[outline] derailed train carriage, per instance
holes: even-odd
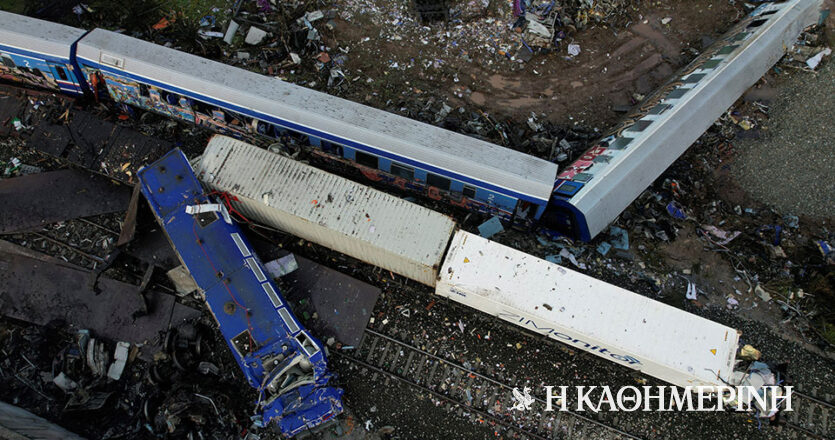
[[[0,11],[0,79],[29,86],[51,89],[76,96],[83,95],[85,82],[75,61],[75,51],[77,42],[85,35],[86,31]]]
[[[199,287],[204,300],[247,381],[258,393],[256,412],[265,426],[273,422],[284,436],[289,437],[324,428],[342,412],[342,390],[329,385],[333,375],[328,369],[324,348],[296,319],[278,288],[266,274],[262,264],[236,223],[231,220],[223,205],[212,203],[195,177],[187,160],[180,150],[173,150],[157,162],[140,170],[138,174],[140,188],[181,261]]]
[[[587,241],[599,234],[748,88],[776,62],[805,26],[816,23],[822,0],[791,0],[779,3],[763,3],[716,44],[648,99],[612,133],[559,173],[555,164],[506,148],[278,80],[101,29],[85,34],[80,30],[30,19],[28,26],[15,24],[25,18],[0,11],[0,56],[17,57],[51,53],[38,47],[62,47],[58,63],[65,63],[68,81],[51,88],[75,95],[85,89],[98,96],[188,122],[240,138],[272,140],[289,136],[301,139],[314,156],[333,166],[353,167],[372,180],[419,193],[481,214],[498,216],[505,221]],[[18,67],[4,74],[18,79],[61,78],[61,70],[46,66],[37,71]],[[16,61],[3,58],[4,65],[19,66]],[[44,55],[39,60],[55,63],[56,58]]]
[[[215,135],[194,167],[199,179],[212,190],[231,195],[236,209],[250,220],[275,227],[432,287],[436,294],[613,362],[678,386],[705,387],[713,389],[730,384],[753,383],[761,377],[759,372],[736,371],[739,331],[497,243],[452,227],[448,217],[235,139]],[[416,239],[427,243],[422,246],[410,246]]]

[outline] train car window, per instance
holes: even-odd
[[[321,146],[323,151],[327,153],[335,155],[341,157],[343,156],[343,149],[341,145],[332,143],[327,141],[323,141]]]
[[[378,158],[372,155],[358,151],[356,153],[356,162],[361,165],[372,168],[377,169],[378,167]]]
[[[297,341],[301,346],[307,356],[311,357],[318,353],[318,350],[316,346],[307,334],[303,332],[296,336]]]
[[[669,92],[665,98],[670,99],[678,99],[685,95],[689,90],[690,89],[678,88]]]
[[[392,162],[391,167],[391,174],[405,179],[410,181],[414,181],[414,169],[397,163]]]
[[[660,114],[672,107],[671,105],[667,104],[658,104],[649,110],[648,113],[649,114],[655,115]]]
[[[692,74],[687,77],[688,78],[684,80],[684,83],[695,83],[699,81],[707,75],[703,73],[698,73],[696,74]]]
[[[166,94],[165,99],[168,104],[173,106],[177,106],[179,105],[180,97],[174,93],[166,92]]]
[[[34,68],[33,71],[33,73],[37,76],[43,77],[46,78],[42,72],[38,68]]]
[[[739,47],[738,45],[729,45],[721,48],[717,53],[717,55],[725,55],[729,54]]]
[[[208,116],[212,115],[212,110],[210,106],[204,102],[195,100],[193,104],[193,110],[202,114]]]
[[[645,130],[652,122],[652,121],[641,119],[642,120],[635,121],[635,122],[632,126],[627,129],[629,131],[633,131],[640,132]]]
[[[431,186],[439,188],[439,189],[449,191],[451,183],[450,179],[430,173],[427,173],[427,184]]]
[[[64,69],[61,67],[56,66],[55,69],[59,77],[62,81],[68,81],[68,78]]]
[[[587,182],[591,180],[593,176],[591,173],[579,173],[575,175],[573,179],[579,182]]]
[[[4,65],[9,68],[16,68],[16,64],[14,62],[11,58],[11,57],[6,56],[2,56],[1,58]]]
[[[748,28],[753,28],[761,26],[763,24],[769,20],[767,19],[759,19],[751,22],[747,27]]]
[[[468,185],[464,185],[463,188],[462,194],[466,197],[470,198],[474,198],[476,194],[476,188]]]
[[[270,126],[266,123],[262,121],[258,120],[257,122],[256,129],[258,134],[264,135],[268,135],[270,130]]]
[[[141,96],[146,97],[150,97],[150,93],[147,85],[139,83],[139,91]]]
[[[521,218],[526,219],[530,219],[534,218],[537,211],[539,207],[531,202],[519,200],[517,203],[516,211],[515,214]]]
[[[608,148],[616,150],[621,150],[627,147],[628,145],[634,138],[626,137],[618,137],[615,141],[610,144]]]
[[[223,110],[219,109],[213,109],[211,113],[212,116],[215,120],[225,122],[229,122],[227,118],[227,116]]]

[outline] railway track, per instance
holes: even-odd
[[[106,258],[115,248],[115,244],[119,235],[119,226],[118,221],[121,215],[111,214],[83,218],[79,218],[53,224],[45,225],[38,230],[20,234],[15,237],[14,241],[31,249],[56,257],[85,268],[93,270],[105,262]]]
[[[509,382],[503,382],[480,373],[468,367],[439,357],[429,351],[430,347],[419,348],[367,328],[360,343],[351,354],[341,351],[333,353],[355,364],[379,374],[419,389],[451,404],[459,406],[477,418],[500,425],[520,438],[547,440],[554,439],[593,439],[610,440],[629,439],[640,440],[640,438],[610,425],[573,412],[544,412],[545,400],[535,397],[537,410],[518,411],[510,409],[515,401],[511,395],[514,388],[512,377]]]
[[[5,239],[38,252],[46,254],[92,271],[101,270],[110,264],[108,259],[114,251],[120,234],[122,212],[69,220],[44,226],[38,230],[11,235]],[[150,278],[153,274],[147,266],[144,271],[140,269],[145,263],[135,264],[118,264],[118,278],[121,281],[168,293],[175,293],[170,286],[157,282]]]
[[[792,438],[805,439],[835,439],[835,404],[800,392],[794,391],[792,398],[792,406],[793,411],[784,413],[787,420],[786,426],[792,430],[792,434],[797,434]]]

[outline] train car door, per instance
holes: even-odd
[[[52,75],[58,86],[62,91],[79,94],[82,93],[72,74],[68,69],[66,65],[54,62],[47,62]]]

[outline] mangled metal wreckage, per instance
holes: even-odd
[[[181,260],[197,284],[226,341],[248,382],[258,393],[256,411],[264,427],[274,421],[282,434],[287,437],[322,428],[342,412],[342,390],[328,385],[333,376],[329,371],[323,346],[296,319],[276,286],[265,273],[262,263],[222,204],[215,204],[203,190],[183,153],[177,149],[170,152],[158,161],[138,172],[142,192]]]

